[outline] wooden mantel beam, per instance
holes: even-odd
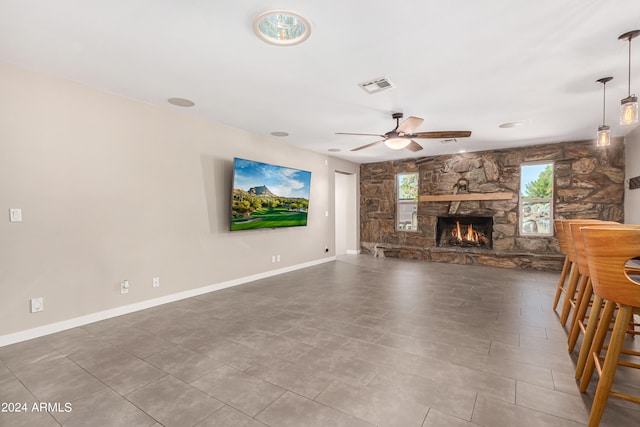
[[[482,200],[508,200],[513,198],[513,192],[495,192],[491,193],[472,193],[440,195],[425,195],[419,196],[419,202],[444,201],[459,201]]]

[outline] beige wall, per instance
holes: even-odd
[[[628,179],[640,176],[640,126],[639,126],[625,138],[626,160],[625,183],[625,223],[640,224],[640,189],[629,190]]]
[[[169,105],[164,110],[6,64],[0,63],[0,208],[4,213],[0,218],[0,345],[15,339],[16,334],[97,313],[112,313],[116,309],[151,301],[197,289],[326,260],[334,256],[334,169],[358,173],[357,165],[293,147],[271,139],[189,116]],[[228,232],[232,157],[240,157],[312,171],[309,226],[289,229]],[[29,299],[43,296],[45,311],[33,314],[29,313]],[[23,222],[9,223],[9,208],[22,208]],[[132,284],[128,295],[120,295],[118,284],[126,279]],[[155,289],[150,285],[153,276],[160,276],[161,286]],[[272,254],[281,254],[281,263],[271,264]]]

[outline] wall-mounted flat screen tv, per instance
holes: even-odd
[[[250,229],[306,226],[309,203],[311,172],[249,160],[235,157],[233,171],[231,230],[245,230]]]

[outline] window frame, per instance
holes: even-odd
[[[535,162],[528,162],[520,164],[520,183],[518,193],[519,193],[518,214],[518,235],[522,237],[552,237],[554,234],[553,219],[554,221],[554,208],[555,186],[555,161],[537,161]],[[536,165],[551,165],[552,170],[551,195],[549,198],[525,198],[523,194],[524,187],[523,178],[523,167]],[[549,202],[549,231],[545,233],[540,232],[536,233],[524,232],[524,213],[523,211],[525,203],[535,203],[538,202]]]
[[[420,177],[419,172],[399,172],[395,174],[395,187],[396,191],[395,196],[396,207],[394,220],[395,224],[394,229],[399,232],[418,232],[418,223],[417,219],[418,209],[419,185]],[[408,175],[414,175],[417,177],[416,182],[416,195],[415,199],[400,199],[400,178]],[[413,213],[412,215],[411,228],[400,228],[400,205],[405,206],[412,205],[415,216],[415,224],[413,218]]]

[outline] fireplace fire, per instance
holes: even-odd
[[[439,239],[438,246],[443,247],[471,247],[489,249],[492,247],[491,242],[492,224],[493,222],[491,217],[439,217],[437,227]]]
[[[451,235],[450,244],[456,246],[479,246],[488,245],[489,240],[485,234],[481,232],[474,230],[472,224],[469,224],[466,228],[464,227],[461,228],[459,221],[456,221],[456,227],[451,231]]]

